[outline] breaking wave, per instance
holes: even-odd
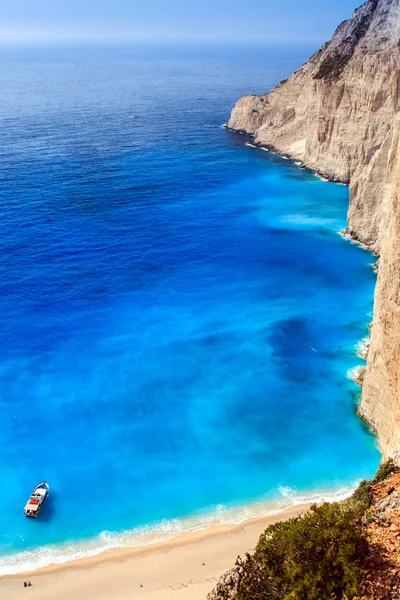
[[[36,549],[3,556],[0,560],[0,576],[17,574],[34,571],[52,565],[61,565],[71,561],[95,556],[108,551],[121,548],[143,548],[170,541],[183,534],[205,531],[212,527],[226,525],[238,525],[249,520],[278,514],[294,506],[313,503],[339,501],[349,497],[360,482],[355,482],[353,486],[342,487],[335,491],[317,491],[308,493],[300,493],[291,487],[279,486],[279,497],[276,501],[260,502],[230,509],[219,505],[211,514],[171,520],[165,520],[153,526],[146,526],[122,532],[103,531],[98,536],[78,542],[44,546]]]
[[[371,338],[368,336],[359,341],[356,345],[356,351],[358,356],[363,359],[366,360],[368,354]]]
[[[360,379],[360,377],[365,369],[365,366],[361,365],[359,365],[347,371],[347,375],[348,379],[353,380],[351,381],[358,382]]]

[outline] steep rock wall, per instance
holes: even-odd
[[[400,257],[400,118],[395,121],[393,129],[392,143],[388,152],[381,190],[381,255],[379,263],[379,272],[376,290],[374,322],[372,327],[371,342],[368,358],[368,366],[363,386],[363,398],[359,413],[378,433],[384,456],[393,456],[400,465]]]
[[[381,256],[376,295],[375,314],[360,413],[378,433],[384,456],[394,455],[400,461],[400,209],[398,197],[400,180],[399,114],[400,100],[400,0],[369,0],[336,30],[334,37],[289,79],[264,96],[247,96],[238,101],[227,124],[230,129],[253,134],[255,143],[302,162],[306,166],[333,180],[350,184],[349,233]]]

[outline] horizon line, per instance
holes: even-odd
[[[154,37],[144,38],[126,37],[92,38],[88,37],[42,38],[20,38],[6,39],[2,38],[0,33],[0,47],[43,47],[102,46],[165,45],[179,45],[196,46],[194,45],[221,46],[233,45],[240,46],[271,46],[294,47],[298,46],[309,47],[314,46],[318,48],[325,44],[326,40],[322,38],[318,39],[306,39],[302,38],[294,39],[270,38],[266,39],[250,38],[216,38],[198,37],[184,38]]]
[[[6,26],[0,27],[0,46],[35,45],[58,45],[97,44],[118,45],[135,43],[140,44],[156,43],[175,44],[183,43],[190,44],[202,43],[213,44],[261,45],[321,45],[327,41],[324,36],[303,36],[283,38],[272,34],[268,35],[246,36],[233,32],[226,35],[221,35],[210,33],[195,32],[186,34],[153,30],[145,33],[127,29],[114,29],[72,28],[47,27],[43,28]]]

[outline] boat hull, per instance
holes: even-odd
[[[36,518],[38,517],[45,502],[48,496],[50,489],[50,485],[46,482],[42,482],[35,487],[32,493],[30,498],[24,508],[24,513],[27,518]]]

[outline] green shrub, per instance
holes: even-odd
[[[345,504],[334,503],[314,506],[303,517],[275,524],[269,527],[261,537],[254,554],[238,561],[240,569],[236,596],[236,600],[275,600],[282,598],[293,600],[326,600],[326,598],[342,598],[345,593],[350,599],[356,594],[361,576],[360,564],[365,548],[365,541],[362,534],[360,523],[361,512],[357,506],[351,507]]]
[[[363,505],[365,510],[371,506],[372,500],[372,486],[375,484],[381,483],[385,480],[392,474],[399,471],[392,459],[391,459],[381,464],[375,476],[372,480],[366,480],[362,481],[347,503],[355,501]]]
[[[372,502],[372,494],[371,492],[372,482],[368,480],[363,480],[355,491],[351,497],[346,503],[351,503],[351,501],[357,502],[364,506],[366,509],[370,507]]]
[[[372,486],[382,482],[395,472],[400,471],[390,459],[380,466],[374,479],[370,481],[362,481],[352,496],[344,502],[314,506],[302,517],[271,525],[261,536],[253,556],[248,553],[244,559],[237,559],[238,575],[236,590],[219,588],[219,597],[234,600],[340,600],[345,596],[350,600],[356,595],[361,579],[361,565],[367,551],[367,543],[362,530],[361,521],[364,514],[368,516],[368,510],[372,503]]]
[[[396,466],[392,459],[389,460],[379,466],[377,473],[372,481],[374,484],[383,482],[386,479],[391,475],[398,472],[400,470]]]

